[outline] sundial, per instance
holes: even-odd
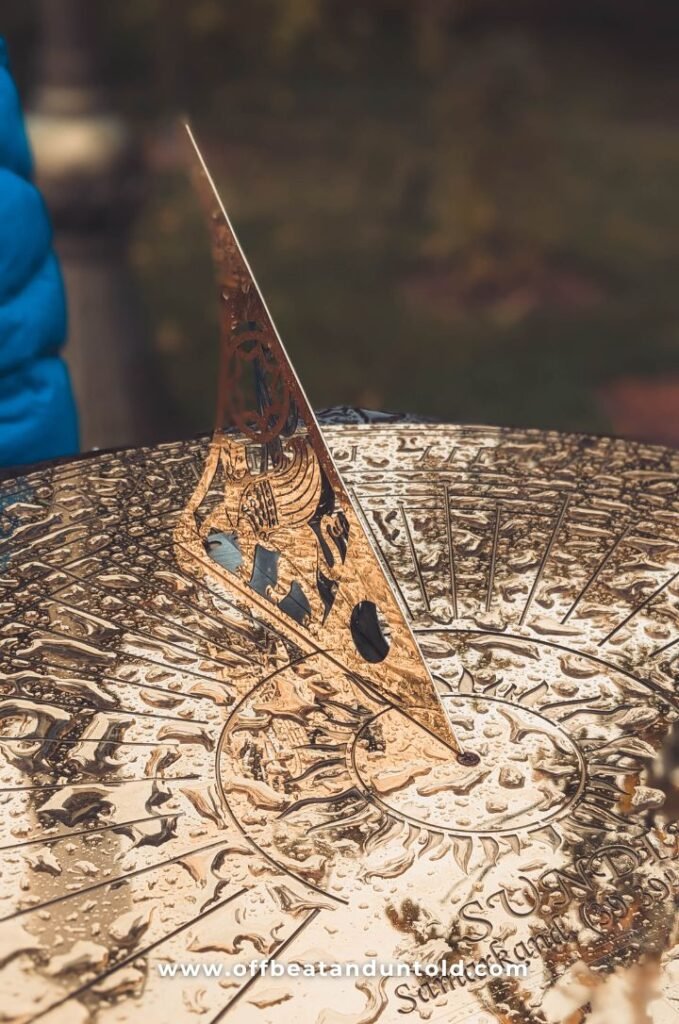
[[[212,438],[91,456],[38,469],[0,483],[2,585],[0,712],[0,1020],[31,1024],[133,1024],[150,1021],[347,1024],[425,1020],[447,1022],[671,1022],[679,1019],[679,970],[675,940],[677,828],[654,777],[654,763],[677,716],[679,648],[679,453],[610,438],[427,423],[350,411],[315,419],[198,152],[197,182],[209,217],[219,286],[222,357],[217,424]],[[270,962],[292,965],[388,963],[428,965],[433,972],[407,976],[270,975]],[[161,967],[221,964],[221,975],[164,976]],[[458,961],[487,964],[487,978],[445,974]],[[526,962],[527,977],[491,974],[490,966]]]

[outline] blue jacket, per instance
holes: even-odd
[[[50,223],[42,198],[31,181],[32,163],[16,89],[10,74],[6,46],[0,37],[0,466],[16,465],[74,453],[78,450],[77,418],[66,366],[58,354],[66,336],[66,306],[60,270],[53,250]]]

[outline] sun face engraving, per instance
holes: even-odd
[[[445,707],[460,736],[472,732],[474,749],[480,763],[463,769],[442,750],[435,750],[430,737],[396,711],[387,711],[371,722],[356,738],[351,755],[357,776],[374,798],[390,812],[427,828],[469,835],[512,834],[547,822],[563,814],[579,796],[585,781],[585,765],[582,755],[569,735],[533,710],[519,709],[507,701],[465,695],[445,698]]]
[[[366,885],[378,888],[390,878],[395,892],[426,865],[434,844],[441,861],[451,861],[470,879],[490,859],[503,859],[533,846],[542,865],[549,864],[549,851],[590,842],[593,836],[639,838],[644,832],[631,794],[654,749],[649,740],[662,712],[639,682],[599,662],[540,642],[498,634],[444,630],[428,638],[442,683],[448,674],[458,678],[442,699],[456,733],[478,757],[478,764],[466,765],[402,710],[375,699],[348,673],[338,673],[318,655],[279,672],[251,691],[231,713],[218,748],[218,771],[221,796],[240,829],[267,858],[294,877],[340,901],[356,896],[356,864]]]
[[[166,1018],[169,983],[156,975],[155,962],[239,962],[254,956],[348,960],[377,953],[386,960],[529,959],[531,986],[457,985],[445,993],[397,979],[370,991],[334,980],[332,989],[287,978],[272,997],[265,978],[225,987],[175,979],[171,986],[176,1020],[311,1021],[342,999],[343,1013],[391,1024],[414,1006],[413,1021],[435,1009],[441,1019],[536,1019],[579,969],[602,986],[632,970],[640,952],[668,947],[677,885],[677,829],[664,815],[650,766],[676,714],[677,541],[669,523],[679,505],[644,503],[648,472],[676,478],[669,455],[649,450],[637,485],[637,450],[541,435],[393,425],[334,429],[333,449],[367,530],[372,530],[455,731],[473,764],[455,757],[377,683],[387,660],[345,663],[312,636],[279,630],[264,613],[273,602],[244,583],[223,542],[214,550],[219,579],[194,571],[175,531],[209,453],[198,445],[176,445],[62,467],[2,486],[6,597],[1,688],[0,941],[10,956],[0,975],[4,1004],[20,1021],[52,1020],[53,1013],[118,1015],[130,1023]],[[639,528],[620,523],[621,508],[646,516]],[[343,601],[344,622],[367,593]],[[223,479],[207,497],[219,509]]]
[[[448,749],[403,711],[375,698],[349,673],[340,673],[320,656],[307,658],[257,686],[232,712],[219,745],[219,777],[224,800],[250,839],[277,861],[297,828],[307,851],[313,850],[316,836],[342,841],[355,857],[365,843],[388,828],[395,849],[403,839],[396,824],[442,834],[451,842],[469,843],[475,857],[484,857],[483,837],[508,848],[548,829],[555,842],[587,838],[594,831],[638,834],[632,790],[654,750],[651,741],[666,705],[627,674],[597,661],[541,642],[485,632],[443,630],[428,637],[440,679],[458,676],[442,700],[458,737],[479,759],[469,766],[451,757]],[[345,854],[336,850],[326,857],[316,883],[330,886],[336,864]],[[296,870],[283,852],[283,864]]]

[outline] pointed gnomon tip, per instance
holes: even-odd
[[[188,149],[188,157],[192,167],[197,190],[204,204],[215,201],[224,219],[235,238],[235,234],[215,182],[211,174],[204,156],[199,146],[190,123],[187,118],[180,118],[180,124],[190,145]],[[201,180],[207,183],[208,189],[207,194]],[[212,199],[208,199],[210,192]]]
[[[200,152],[195,136],[188,118],[180,117],[179,123],[180,128],[184,130],[185,133],[196,152]]]
[[[207,173],[207,166],[195,136],[191,125],[188,119],[184,118],[180,118],[179,124],[181,129],[183,129],[186,138],[190,145],[190,153],[193,158],[197,158],[202,170]]]

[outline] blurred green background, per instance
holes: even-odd
[[[316,407],[339,403],[416,412],[452,420],[613,432],[679,443],[679,80],[677,70],[678,4],[597,0],[499,3],[480,0],[237,0],[118,0],[102,6],[102,76],[142,139],[146,168],[145,196],[130,241],[130,257],[141,291],[157,380],[178,437],[210,428],[214,403],[216,352],[215,302],[205,233],[183,167],[175,120],[180,112],[190,115],[290,353]],[[26,100],[31,96],[36,27],[34,6],[10,0],[0,19]]]

